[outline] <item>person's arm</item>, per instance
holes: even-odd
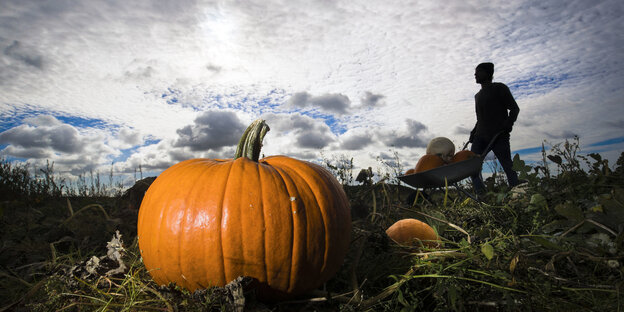
[[[477,122],[472,130],[471,130],[468,142],[471,143],[474,141],[474,136],[477,128],[478,122]]]
[[[504,125],[507,132],[511,132],[514,124],[517,119],[520,110],[508,87],[504,84],[503,92],[504,94],[505,104],[509,112],[508,118],[505,121]]]
[[[475,125],[471,131],[470,134],[468,142],[471,143],[474,141],[474,137],[478,126],[478,120],[479,112],[477,102],[477,94],[475,94],[475,114],[477,118]]]

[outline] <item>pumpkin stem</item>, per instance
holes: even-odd
[[[246,157],[249,159],[257,162],[259,160],[260,152],[262,145],[263,138],[270,129],[264,120],[260,119],[257,119],[246,129],[241,138],[237,146],[236,152],[234,158],[235,159],[242,157]]]

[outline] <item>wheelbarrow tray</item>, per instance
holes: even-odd
[[[443,187],[462,180],[470,176],[480,173],[484,159],[478,156],[476,157],[442,166],[425,171],[407,175],[399,176],[398,179],[415,188],[434,188]]]

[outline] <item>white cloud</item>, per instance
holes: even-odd
[[[129,128],[126,127],[121,129],[118,134],[119,141],[120,140],[124,145],[120,146],[120,148],[130,148],[130,147],[138,145],[142,143],[142,138],[140,132],[133,129]]]
[[[77,168],[80,161],[103,164],[116,157],[129,158],[118,165],[129,170],[140,163],[155,170],[182,159],[204,156],[227,156],[237,130],[259,116],[266,116],[272,130],[267,136],[266,153],[297,155],[313,160],[321,147],[326,152],[356,152],[356,165],[368,166],[391,144],[411,162],[431,137],[446,136],[458,144],[465,141],[475,122],[473,96],[479,89],[473,78],[474,65],[486,60],[496,63],[495,79],[509,85],[521,109],[512,137],[512,150],[539,146],[543,139],[557,140],[576,133],[588,144],[618,136],[623,114],[624,52],[624,4],[620,1],[475,1],[415,2],[287,1],[160,1],[156,3],[119,1],[67,3],[63,0],[40,2],[5,0],[0,11],[0,117],[22,123],[1,128],[5,155],[37,159],[69,155],[67,167]],[[37,125],[23,117],[38,113],[102,120],[115,129],[89,129],[62,123]],[[196,119],[204,113],[219,110],[235,113],[240,122],[231,133],[219,132]],[[142,147],[148,137],[161,142]],[[123,157],[121,150],[132,150]],[[44,123],[45,116],[35,122]]]
[[[194,125],[188,125],[177,130],[178,137],[174,145],[176,147],[188,146],[193,151],[201,151],[214,150],[218,151],[223,147],[235,145],[237,144],[246,127],[234,112],[230,111],[216,110],[209,110],[198,116],[194,121]]]
[[[405,121],[407,126],[405,130],[399,132],[395,130],[389,131],[382,131],[377,134],[385,145],[400,148],[425,148],[432,137],[427,132],[427,126],[420,122],[412,119],[406,119]]]
[[[351,106],[351,102],[349,98],[342,94],[325,94],[317,96],[313,96],[306,92],[297,92],[288,100],[287,105],[296,108],[308,108],[317,109],[323,112],[339,115],[343,115],[348,113]]]
[[[47,149],[52,152],[72,154],[82,152],[85,146],[85,140],[74,127],[62,123],[53,117],[48,116],[39,117],[26,119],[24,124],[0,133],[0,143],[9,144],[14,148],[23,150],[19,155],[25,155],[25,151],[30,150]],[[35,159],[40,157],[31,157]],[[37,151],[36,154],[41,154]]]
[[[361,150],[374,143],[373,134],[369,129],[363,128],[355,128],[349,130],[339,137],[341,142],[340,148],[345,150],[354,151]]]
[[[372,92],[366,91],[364,95],[361,99],[361,101],[360,106],[364,108],[372,108],[380,106],[382,106],[386,103],[383,103],[383,98],[386,96],[379,94],[373,94]]]
[[[303,152],[312,150],[317,151],[326,147],[337,139],[329,127],[321,120],[317,120],[311,117],[299,114],[300,113],[280,114],[270,113],[262,116],[266,121],[271,129],[265,140],[265,150],[267,155],[291,153],[300,151]]]

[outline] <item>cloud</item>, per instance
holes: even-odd
[[[142,79],[146,79],[150,78],[154,76],[156,72],[155,68],[151,66],[140,65],[138,66],[133,68],[129,68],[123,75],[127,78],[139,80]]]
[[[142,142],[140,132],[137,131],[129,128],[124,128],[120,130],[118,134],[119,140],[126,144],[130,146],[134,146],[139,144]]]
[[[539,6],[536,1],[483,2],[452,0],[441,3],[367,1],[365,5],[342,1],[279,2],[270,0],[230,1],[160,1],[150,4],[139,1],[68,2],[55,0],[44,2],[11,0],[3,1],[0,22],[0,117],[44,111],[57,116],[72,114],[92,120],[106,120],[111,129],[95,129],[71,123],[67,138],[85,146],[82,150],[52,133],[62,133],[63,127],[42,119],[4,134],[5,154],[58,159],[60,154],[72,163],[110,161],[111,155],[157,169],[190,156],[225,154],[236,139],[197,120],[198,112],[220,109],[249,119],[268,114],[278,115],[277,122],[290,125],[283,128],[273,124],[267,149],[311,158],[318,147],[358,154],[358,162],[389,145],[415,154],[433,134],[447,136],[455,141],[463,139],[474,122],[474,66],[483,60],[496,63],[495,79],[508,84],[522,109],[512,137],[512,148],[536,147],[545,138],[562,138],[576,133],[597,142],[623,127],[620,116],[624,114],[621,100],[624,96],[623,37],[618,30],[624,28],[621,1],[559,1]],[[162,141],[147,147],[139,146],[144,137],[152,137]],[[404,122],[408,117],[415,121],[411,126]],[[33,142],[24,141],[29,132]]]
[[[121,154],[120,148],[124,147],[116,137],[115,130],[96,127],[77,127],[64,122],[51,115],[39,115],[37,116],[24,118],[22,124],[0,133],[0,144],[8,145],[0,151],[0,155],[25,159],[35,167],[43,167],[50,163],[54,164],[55,171],[65,177],[72,179],[91,170],[105,172],[106,165],[110,170],[111,162],[116,156]],[[66,118],[71,121],[80,121],[75,116]]]
[[[221,72],[222,68],[221,66],[213,65],[214,64],[210,64],[206,66],[206,69],[211,72],[216,73],[217,73]]]
[[[624,129],[624,119],[619,119],[621,120],[612,121],[605,123],[611,127],[619,129]]]
[[[27,159],[45,159],[52,158],[53,154],[50,150],[43,148],[29,148],[17,147],[10,145],[4,149],[0,151],[0,155],[9,155],[15,157]]]
[[[228,111],[210,110],[202,114],[195,119],[194,124],[186,126],[177,130],[178,137],[174,144],[175,147],[189,147],[193,151],[198,151],[219,150],[226,146],[236,145],[246,127],[234,112]]]
[[[29,158],[39,158],[46,153],[42,154],[38,149],[50,149],[55,152],[73,154],[83,152],[85,143],[84,139],[74,127],[62,123],[52,116],[40,116],[25,120],[26,124],[18,126],[0,133],[0,143],[12,145],[15,149],[22,149],[18,154],[22,157],[26,156],[26,152],[30,150],[35,152]]]
[[[459,125],[454,127],[453,134],[464,135],[470,134],[473,128],[469,128],[465,126],[461,125]]]
[[[182,149],[174,149],[170,151],[169,152],[169,156],[171,160],[175,162],[179,162],[185,160],[195,158],[195,156],[193,153],[186,151]]]
[[[398,131],[383,132],[379,132],[378,135],[383,143],[387,146],[393,146],[399,148],[406,147],[411,148],[426,147],[430,139],[430,135],[426,134],[427,130],[427,126],[420,122],[412,119],[406,119],[407,128],[406,131],[396,132]]]
[[[122,173],[132,173],[140,167],[141,170],[150,171],[161,171],[166,169],[177,162],[187,159],[196,158],[196,156],[189,152],[184,150],[183,148],[172,148],[173,141],[162,141],[157,144],[155,144],[139,147],[136,152],[131,155],[122,163],[118,164]],[[185,157],[187,156],[195,156],[195,157]]]
[[[342,94],[326,94],[318,96],[313,96],[306,92],[297,92],[288,100],[287,104],[292,107],[307,108],[317,108],[321,111],[332,114],[341,115],[347,114],[350,109],[351,103],[348,97]]]
[[[570,130],[556,130],[558,131],[548,132],[544,132],[544,135],[551,139],[569,139],[578,136],[577,132]]]
[[[321,149],[328,145],[331,138],[330,136],[324,134],[320,135],[316,135],[315,133],[302,133],[297,136],[297,146],[301,148]]]
[[[368,91],[366,91],[364,96],[361,99],[361,107],[368,108],[372,108],[382,106],[386,103],[381,102],[385,97],[384,95],[378,94],[374,94]]]
[[[353,130],[349,130],[340,136],[341,143],[339,148],[349,150],[360,150],[365,148],[370,145],[374,142],[373,135],[370,130],[354,129]]]
[[[323,121],[316,120],[310,117],[295,113],[289,114],[278,114],[270,113],[262,116],[267,122],[271,128],[272,137],[282,138],[286,140],[292,140],[291,144],[285,144],[293,147],[307,149],[320,149],[326,147],[336,139],[331,130]]]
[[[3,50],[4,55],[8,56],[13,59],[22,62],[22,63],[39,69],[43,69],[44,64],[43,57],[36,52],[23,46],[19,41],[15,40],[8,46]]]

